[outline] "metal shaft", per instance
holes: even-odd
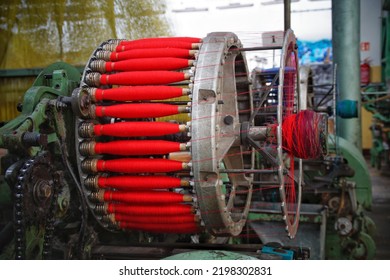
[[[360,111],[360,54],[359,48],[360,36],[360,0],[346,0],[340,1],[332,0],[332,34],[334,64],[337,64],[337,80],[339,96],[338,101],[347,99],[357,101],[358,103],[358,110]],[[361,149],[361,129],[360,112],[358,113],[359,118],[345,119],[338,118],[338,130],[336,134],[344,138]]]
[[[291,1],[289,0],[284,0],[284,29],[285,31],[291,28]]]

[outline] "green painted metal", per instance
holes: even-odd
[[[11,190],[5,180],[3,176],[0,176],[0,206],[3,207],[7,207],[11,205],[12,203],[12,195]]]
[[[371,209],[372,199],[372,185],[367,165],[365,160],[362,154],[356,147],[346,140],[340,137],[335,138],[333,135],[329,135],[328,142],[330,151],[335,149],[335,142],[338,146],[338,149],[343,157],[347,160],[349,165],[354,169],[355,173],[353,177],[347,179],[355,182],[357,186],[356,190],[355,188],[358,203],[364,207],[367,210]]]
[[[356,237],[346,236],[345,237],[341,236],[336,233],[332,229],[328,229],[326,236],[326,244],[325,249],[326,253],[326,259],[341,260],[350,260],[363,259],[370,260],[374,259],[376,250],[376,246],[374,241],[372,237],[368,234],[364,232],[360,232]]]
[[[372,219],[365,215],[362,206],[359,206],[354,214],[353,225],[353,233],[346,236],[339,235],[332,227],[335,223],[337,218],[335,215],[329,219],[326,234],[326,243],[325,250],[327,259],[334,259],[338,260],[351,259],[363,259],[370,260],[374,259],[376,251],[376,246],[373,238],[376,232],[376,226]]]
[[[77,69],[67,63],[58,62],[49,66],[42,71],[34,82],[32,87],[28,89],[24,96],[22,113],[16,118],[0,128],[0,146],[8,149],[12,151],[22,151],[31,156],[37,153],[37,148],[32,147],[27,149],[23,145],[22,136],[29,131],[40,131],[40,126],[49,119],[47,115],[48,111],[46,110],[50,100],[55,99],[60,96],[70,96],[74,88],[78,86],[80,81],[81,75]],[[56,138],[51,137],[50,141],[55,141]]]
[[[248,216],[248,220],[251,221],[268,221],[281,222],[283,221],[283,217],[281,214],[277,214],[261,213],[249,212]],[[322,216],[320,215],[311,215],[301,214],[298,221],[302,222],[320,224],[322,223]]]
[[[16,69],[0,69],[0,78],[8,78],[27,77],[35,77],[39,75],[45,68],[20,68]],[[75,66],[75,67],[81,74],[84,70],[85,66]]]
[[[372,146],[370,150],[370,163],[372,167],[375,167],[379,170],[381,170],[383,160],[387,168],[390,166],[390,162],[389,151],[387,143],[386,143],[390,136],[390,101],[386,93],[386,89],[382,83],[378,85],[372,85],[365,88],[364,103],[364,108],[373,114],[372,124],[370,127],[372,135]]]
[[[358,101],[358,118],[345,119],[337,118],[337,134],[347,140],[361,150],[360,91],[360,52],[359,48],[360,44],[360,0],[332,0],[332,30],[333,58],[334,62],[337,66],[337,85],[340,101],[347,99]]]
[[[30,226],[26,231],[26,259],[33,260],[41,259],[40,258],[43,246],[44,231],[45,230],[41,227]],[[14,247],[13,243],[8,244],[3,250],[0,255],[0,260],[8,260],[13,259],[15,258]]]
[[[165,260],[258,260],[257,258],[247,255],[237,253],[233,252],[218,250],[210,250],[204,251],[198,250],[196,251],[192,251],[178,254],[165,258]]]

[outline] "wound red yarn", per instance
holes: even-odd
[[[321,157],[322,153],[322,148],[320,144],[320,130],[318,126],[319,124],[319,116],[316,112],[309,110],[303,110],[296,114],[287,116],[283,122],[283,128],[282,126],[283,136],[283,148],[289,152],[296,157],[304,159],[315,159]]]
[[[113,62],[131,59],[148,58],[167,57],[188,58],[192,57],[189,50],[185,49],[175,48],[154,48],[152,49],[136,49],[120,52],[112,52],[110,55],[110,60]]]
[[[98,178],[98,184],[100,188],[113,188],[118,189],[124,191],[128,190],[153,189],[163,189],[181,187],[181,180],[180,178],[165,176],[116,176],[102,177],[102,176]]]
[[[171,42],[169,41],[176,42],[186,42],[197,43],[201,42],[201,38],[184,36],[180,36],[176,37],[156,37],[144,38],[133,40],[124,40],[119,43],[122,45],[135,44],[139,43],[152,42]]]
[[[96,106],[95,113],[97,117],[103,117],[107,116],[110,117],[130,119],[131,118],[151,118],[160,117],[178,114],[179,112],[178,110],[179,106],[175,105],[156,103],[135,103],[133,104],[122,104],[107,106]]]
[[[122,159],[104,160],[97,160],[97,170],[102,172],[106,171],[124,173],[161,173],[178,171],[183,169],[183,162],[178,161],[163,159],[136,158],[135,158],[120,158]]]
[[[124,41],[120,42],[120,43],[116,49],[116,51],[125,51],[133,49],[138,49],[161,48],[171,48],[192,49],[193,47],[193,43],[198,43],[200,42],[199,38],[198,40],[194,42],[190,41],[180,40],[168,38],[164,38],[163,40],[159,39],[153,39],[149,38],[151,39],[146,39],[130,41]]]
[[[170,134],[174,134],[180,132],[179,124],[164,122],[121,122],[117,123],[100,125],[100,124],[94,126],[94,134],[97,136],[105,135],[108,136],[129,137],[148,136],[161,136]]]
[[[142,155],[165,154],[180,151],[180,143],[178,142],[159,140],[121,140],[115,141],[101,143],[97,142],[95,145],[95,154],[103,154],[126,155]]]
[[[95,96],[96,101],[108,100],[117,101],[134,101],[149,100],[166,99],[178,97],[182,96],[183,89],[178,87],[166,86],[125,86],[121,87],[108,89],[96,89]]]
[[[102,74],[100,80],[100,85],[161,85],[168,84],[185,80],[185,73],[181,72],[163,71],[136,71],[132,72],[124,72],[113,74],[108,75],[106,74]]]
[[[147,191],[131,192],[109,191],[105,191],[104,196],[104,201],[113,201],[131,204],[141,204],[145,205],[146,204],[150,205],[165,204],[179,203],[183,202],[184,195],[178,193],[166,191]]]
[[[148,58],[134,59],[124,60],[116,62],[105,62],[105,68],[107,72],[120,71],[151,71],[156,70],[154,71],[165,70],[176,70],[184,68],[188,68],[190,65],[188,59],[176,58],[165,57],[163,58]]]

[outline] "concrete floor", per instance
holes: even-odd
[[[367,213],[374,221],[378,230],[374,239],[376,244],[376,255],[375,259],[380,260],[390,260],[390,167],[382,167],[388,170],[387,174],[379,171],[369,166],[369,169],[371,177],[373,190],[372,207],[372,212]]]

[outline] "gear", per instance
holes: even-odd
[[[45,226],[45,234],[43,246],[43,256],[48,254],[52,237],[54,216],[55,216],[55,209],[57,193],[56,183],[57,179],[52,166],[50,157],[48,153],[44,152],[30,159],[26,160],[19,172],[17,183],[15,189],[14,213],[15,219],[15,234],[16,238],[15,249],[15,259],[24,259],[26,251],[26,242],[25,233],[27,228],[33,226],[37,227],[41,226]]]

